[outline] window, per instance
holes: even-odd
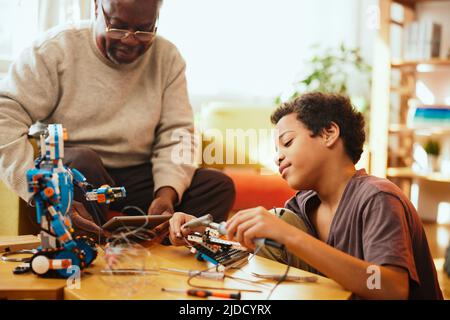
[[[59,24],[84,19],[89,19],[91,15],[93,1],[89,0],[0,0],[0,73],[6,72],[9,65],[25,47],[29,46],[38,35],[50,28]]]
[[[190,95],[217,96],[242,96],[267,97],[271,99],[286,90],[301,72],[304,60],[310,57],[310,46],[319,43],[324,46],[335,46],[342,42],[350,46],[357,46],[359,42],[359,18],[361,7],[360,0],[238,0],[166,0],[163,4],[160,17],[159,33],[175,44],[180,50],[187,63],[187,76]]]
[[[10,60],[14,57],[37,36],[38,24],[38,1],[28,0],[0,0],[0,60],[6,61]]]

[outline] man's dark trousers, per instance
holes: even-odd
[[[78,169],[95,188],[105,184],[112,186],[125,186],[127,196],[112,203],[108,206],[89,203],[85,200],[83,193],[78,187],[74,186],[74,200],[83,203],[96,222],[94,205],[98,207],[100,223],[106,222],[106,213],[110,210],[122,212],[128,215],[139,215],[148,210],[154,198],[154,184],[151,163],[124,168],[106,168],[97,153],[90,148],[82,147],[65,147],[64,162],[67,167]],[[184,193],[180,203],[174,206],[174,210],[193,215],[198,217],[207,214],[211,214],[216,222],[225,221],[233,205],[235,197],[235,190],[233,182],[228,176],[217,170],[201,168],[196,170],[190,186]],[[132,209],[136,207],[141,210]]]

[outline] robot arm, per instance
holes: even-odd
[[[108,185],[103,185],[97,189],[93,189],[93,186],[87,182],[86,178],[77,169],[73,168],[68,170],[72,175],[74,180],[74,184],[86,191],[85,198],[89,201],[96,201],[99,203],[104,203],[108,204],[115,201],[119,198],[126,197],[126,191],[124,187],[111,187]]]
[[[107,185],[104,185],[99,188],[93,190],[86,193],[86,200],[91,201],[96,201],[99,203],[104,203],[108,204],[111,202],[117,201],[115,200],[126,196],[126,192],[124,187],[111,187]]]

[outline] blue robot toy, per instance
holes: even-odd
[[[65,167],[62,161],[64,154],[64,139],[66,134],[61,124],[50,124],[40,135],[40,155],[35,162],[35,168],[27,171],[28,190],[32,193],[32,198],[36,207],[37,221],[40,226],[41,245],[31,259],[28,266],[38,276],[68,278],[76,271],[80,271],[89,266],[97,256],[97,248],[94,240],[84,236],[74,236],[71,217],[72,213],[73,189],[74,184],[80,187],[84,192],[87,200],[102,203],[109,203],[126,196],[125,187],[112,187],[105,185],[97,189],[93,189],[86,179],[78,170]]]

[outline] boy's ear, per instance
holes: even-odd
[[[322,130],[322,137],[326,147],[331,147],[335,145],[339,138],[340,134],[340,129],[338,125],[334,122],[331,122],[329,126],[326,128]]]

